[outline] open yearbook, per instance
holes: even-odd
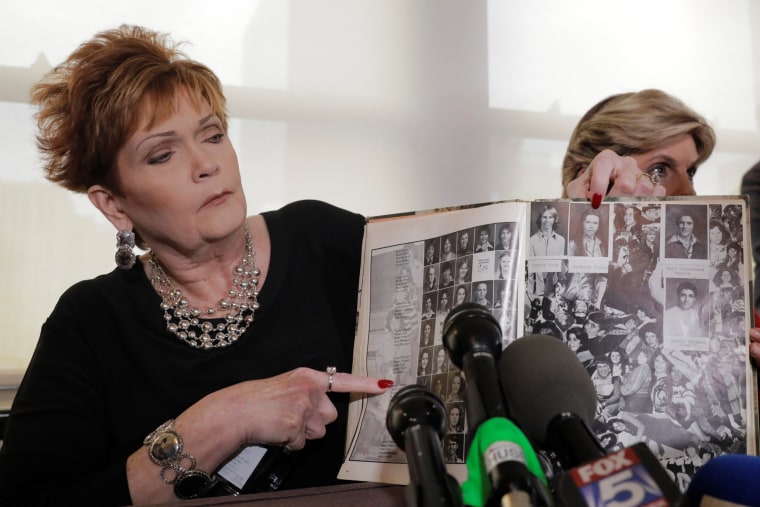
[[[748,330],[752,326],[751,261],[747,203],[741,196],[650,199],[607,200],[596,211],[588,203],[566,200],[510,201],[368,219],[365,233],[353,373],[395,379],[396,386],[383,395],[352,400],[345,462],[338,477],[342,479],[406,484],[410,481],[404,452],[398,448],[385,427],[389,401],[400,387],[411,384],[427,385],[445,403],[448,425],[442,444],[448,471],[461,482],[466,479],[465,459],[470,445],[467,429],[466,378],[449,360],[442,341],[442,325],[448,312],[462,302],[477,302],[491,310],[501,326],[503,348],[527,334],[551,335],[565,343],[585,366],[597,391],[598,409],[591,428],[608,452],[645,441],[683,491],[696,469],[712,457],[726,453],[757,454],[757,373],[748,358]]]

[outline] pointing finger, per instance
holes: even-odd
[[[325,390],[335,392],[351,392],[358,393],[379,394],[384,392],[389,388],[393,386],[394,382],[388,379],[380,379],[372,377],[367,377],[346,373],[337,372],[332,374],[332,387],[328,390],[330,377],[328,373],[323,374]]]

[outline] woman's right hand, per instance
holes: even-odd
[[[282,445],[294,450],[303,448],[307,440],[322,438],[326,432],[326,425],[337,419],[337,410],[328,396],[328,374],[308,368],[299,368],[270,378],[245,382],[221,390],[211,395],[214,405],[229,414],[228,424],[231,429],[237,427],[238,445],[256,443]],[[379,379],[358,376],[346,373],[334,373],[331,392],[348,392],[378,394],[384,393],[387,389],[379,386]]]
[[[666,189],[662,185],[654,184],[650,176],[640,170],[634,159],[628,156],[620,156],[610,150],[604,150],[597,155],[586,168],[582,169],[576,178],[568,183],[566,189],[569,198],[585,198],[591,201],[592,207],[598,208],[604,197],[629,196],[666,196]]]
[[[270,378],[242,382],[209,394],[176,417],[174,428],[182,437],[185,451],[197,459],[196,468],[210,473],[241,447],[249,443],[280,445],[295,450],[303,448],[308,440],[322,438],[326,432],[326,426],[337,418],[337,410],[328,396],[328,373],[307,368],[298,368]],[[160,478],[161,469],[149,460],[147,450],[142,448],[134,452],[127,461],[127,473],[130,492],[134,504],[173,500],[173,486],[164,484]],[[392,385],[390,381],[344,373],[334,373],[331,391],[380,394]]]

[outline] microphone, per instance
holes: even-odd
[[[734,454],[725,454],[711,459],[694,474],[685,494],[690,507],[724,506],[728,507],[751,506],[760,506],[760,457]]]
[[[500,417],[486,419],[478,428],[472,441],[472,446],[467,458],[468,479],[462,484],[463,501],[466,505],[476,507],[486,507],[507,505],[552,506],[552,499],[548,492],[548,483],[539,460],[526,436],[511,420]]]
[[[469,431],[473,433],[484,419],[495,417],[509,417],[498,377],[496,364],[502,352],[501,337],[501,329],[498,321],[485,306],[475,303],[464,303],[455,307],[445,318],[442,331],[443,343],[453,364],[464,372],[467,382],[467,407]]]
[[[466,374],[467,386],[468,427],[470,434],[474,434],[472,445],[467,457],[468,468],[470,472],[467,488],[462,488],[466,495],[466,505],[478,506],[501,505],[505,501],[519,505],[551,505],[551,498],[539,478],[546,479],[533,449],[525,436],[508,417],[508,411],[499,381],[496,363],[501,355],[501,329],[499,323],[487,308],[477,303],[464,303],[454,308],[445,319],[442,333],[444,345],[452,362]]]
[[[446,413],[442,401],[427,388],[419,385],[409,385],[400,389],[390,401],[386,418],[386,426],[394,441],[406,454],[410,476],[410,483],[405,490],[405,504],[409,507],[455,507],[462,506],[460,487],[456,480],[446,473],[441,447],[441,439],[446,429]]]
[[[571,350],[557,338],[543,335],[529,335],[515,341],[504,350],[499,366],[499,371],[506,400],[510,407],[515,420],[524,430],[529,438],[541,447],[554,453],[562,466],[569,471],[557,477],[556,491],[564,506],[641,505],[677,505],[681,497],[680,491],[654,455],[645,444],[639,443],[607,455],[590,428],[596,409],[597,400],[594,385],[584,367]]]
[[[543,448],[553,450],[563,467],[570,468],[605,455],[605,451],[594,435],[589,426],[596,412],[597,397],[593,383],[582,364],[568,347],[557,338],[543,335],[528,335],[513,342],[505,349],[498,366],[503,392],[513,414],[513,420],[523,429],[530,440]]]

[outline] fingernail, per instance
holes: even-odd
[[[386,379],[382,379],[378,381],[378,386],[383,389],[385,389],[393,386],[394,385],[394,381],[392,380]]]
[[[599,193],[594,193],[591,202],[592,208],[597,209],[601,204],[603,196]]]

